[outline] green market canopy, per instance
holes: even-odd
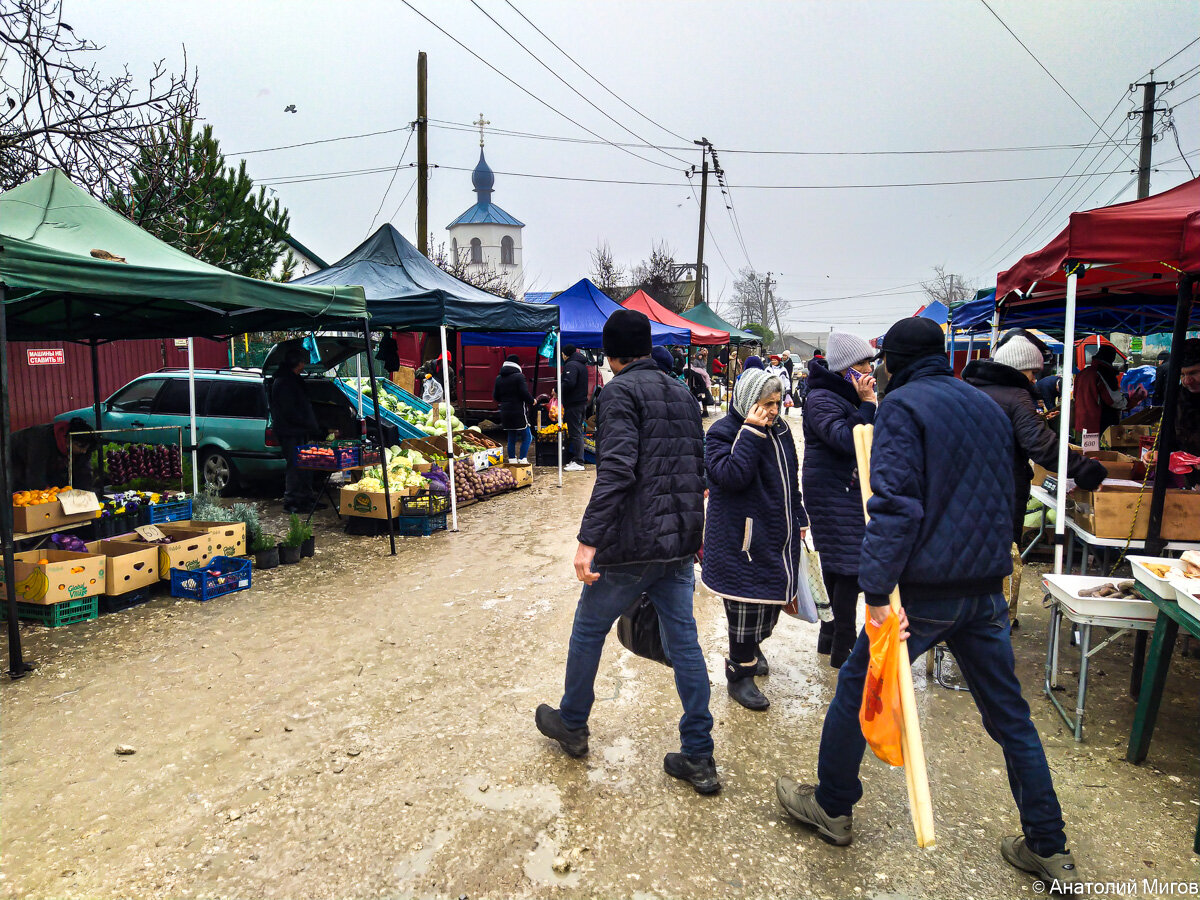
[[[365,319],[366,307],[362,287],[297,287],[236,275],[194,258],[152,236],[79,188],[60,170],[52,170],[0,195],[0,270],[9,340],[103,340],[202,336],[216,337],[266,330],[315,328],[332,319]]]
[[[729,343],[734,345],[749,344],[759,344],[763,341],[758,335],[739,329],[720,317],[704,302],[700,302],[690,309],[680,314],[682,318],[699,325],[715,329],[729,332]]]

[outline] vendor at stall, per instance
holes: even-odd
[[[1119,424],[1123,411],[1136,405],[1146,398],[1148,391],[1139,385],[1128,396],[1121,391],[1117,371],[1115,367],[1116,349],[1110,344],[1104,344],[1097,349],[1090,364],[1080,372],[1075,382],[1074,401],[1074,423],[1076,431],[1099,435],[1112,425]]]
[[[96,437],[91,427],[81,418],[75,417],[69,421],[33,426],[14,432],[11,438],[12,478],[12,491],[40,490],[51,487],[69,486],[82,490],[95,490],[91,455],[96,446]]]
[[[317,500],[314,488],[314,472],[298,467],[297,448],[320,438],[321,429],[303,382],[302,374],[310,361],[309,351],[302,347],[293,347],[287,351],[273,379],[270,397],[270,410],[273,428],[281,446],[286,465],[283,507],[286,512],[306,513],[328,506]]]
[[[1181,386],[1177,406],[1176,433],[1176,449],[1195,455],[1200,457],[1200,338],[1191,338],[1184,342],[1181,352]]]

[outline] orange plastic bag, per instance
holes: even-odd
[[[866,629],[870,642],[870,659],[859,716],[863,734],[876,756],[893,766],[904,765],[902,749],[902,719],[899,686],[899,619],[892,613],[882,626],[876,626],[868,615]]]

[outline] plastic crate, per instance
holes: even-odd
[[[142,524],[140,512],[125,513],[100,517],[92,523],[93,540],[102,540],[129,533]]]
[[[396,534],[403,536],[429,536],[436,532],[447,528],[447,517],[444,512],[434,515],[402,517],[397,519]]]
[[[51,628],[65,626],[98,618],[99,597],[92,597],[46,605],[17,602],[18,620],[32,621]],[[0,603],[0,621],[7,621],[7,604]]]
[[[311,470],[332,471],[340,471],[360,465],[360,452],[358,443],[346,442],[328,442],[316,444],[304,445],[297,447],[297,464],[302,468]],[[317,459],[300,459],[299,456],[304,450],[320,449],[332,451],[332,456],[328,456]]]
[[[399,517],[423,517],[446,513],[449,509],[449,493],[439,493],[427,492],[421,495],[400,497]]]
[[[148,504],[140,508],[139,513],[143,524],[161,524],[192,519],[192,499],[171,502],[152,504]]]
[[[101,615],[119,612],[147,602],[151,599],[150,588],[145,588],[114,596],[102,595],[99,599],[99,611]]]
[[[193,599],[204,602],[219,596],[251,588],[252,578],[252,566],[250,560],[232,557],[217,556],[204,568],[191,571],[171,569],[171,596],[178,598]]]

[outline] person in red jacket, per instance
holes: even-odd
[[[1117,371],[1115,367],[1116,347],[1106,343],[1097,349],[1090,364],[1080,372],[1075,382],[1074,393],[1074,426],[1076,431],[1100,434],[1108,427],[1119,423],[1124,410],[1142,401],[1147,395],[1146,388],[1139,386],[1128,396],[1121,392]]]

